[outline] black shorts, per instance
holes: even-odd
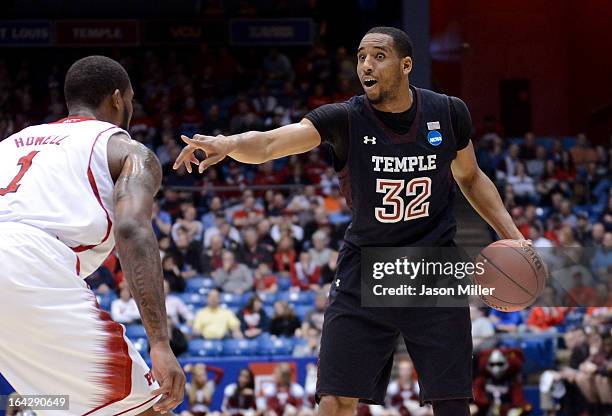
[[[367,308],[361,306],[360,292],[360,252],[345,244],[340,253],[336,278],[332,283],[329,305],[325,313],[318,366],[317,399],[325,395],[352,397],[371,404],[383,404],[393,364],[393,358],[398,336],[402,335],[415,367],[419,380],[421,402],[472,397],[472,351],[471,322],[468,308]]]

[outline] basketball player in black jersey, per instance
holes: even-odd
[[[200,172],[228,156],[240,162],[257,164],[289,155],[307,152],[323,142],[329,143],[333,151],[334,165],[341,181],[343,193],[353,212],[352,222],[346,233],[325,316],[320,352],[317,397],[320,401],[319,414],[327,416],[352,415],[358,400],[382,405],[391,371],[395,344],[398,335],[402,334],[418,374],[422,402],[432,402],[435,415],[469,415],[468,401],[471,396],[471,326],[468,308],[363,308],[360,301],[360,246],[452,246],[456,227],[453,211],[453,199],[456,182],[473,207],[504,239],[523,239],[505,208],[494,185],[478,167],[470,139],[471,122],[468,110],[461,100],[409,85],[409,75],[412,69],[412,44],[405,32],[394,28],[378,27],[372,29],[363,37],[357,51],[357,72],[365,93],[340,104],[329,104],[312,111],[300,122],[266,132],[253,131],[231,136],[207,136],[181,137],[188,145],[177,158],[175,169],[183,163],[191,173],[191,164],[198,164]],[[196,149],[204,150],[206,158],[200,162],[193,154]]]

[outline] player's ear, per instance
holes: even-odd
[[[402,59],[402,70],[404,74],[405,75],[409,75],[412,69],[412,58],[408,56],[407,56]]]
[[[122,95],[118,88],[113,93],[111,97],[111,101],[113,106],[117,109],[120,109],[123,101]]]

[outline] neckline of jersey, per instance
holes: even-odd
[[[53,124],[68,123],[73,123],[92,120],[96,120],[96,119],[92,117],[80,116],[70,116],[63,118],[49,124]]]
[[[419,89],[411,85],[408,87],[413,89],[416,103],[416,115],[410,130],[404,134],[400,134],[396,133],[383,122],[376,114],[365,94],[364,98],[366,102],[366,107],[378,124],[392,140],[396,144],[407,141],[408,142],[412,142],[416,140],[416,136],[421,117],[421,104],[422,98]]]

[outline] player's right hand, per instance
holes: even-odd
[[[173,167],[174,169],[178,169],[182,163],[190,174],[192,171],[191,163],[199,165],[198,173],[201,173],[209,167],[223,160],[231,151],[228,142],[224,136],[217,136],[215,137],[195,134],[192,139],[181,134],[181,138],[187,145],[181,152],[177,158]],[[203,151],[207,157],[204,160],[200,161],[195,157],[194,152],[199,149]]]
[[[150,352],[153,374],[161,386],[152,392],[152,396],[162,395],[161,399],[153,406],[154,410],[163,414],[171,411],[183,401],[184,397],[184,391],[186,379],[183,371],[172,351],[168,343],[160,343],[152,346]]]

